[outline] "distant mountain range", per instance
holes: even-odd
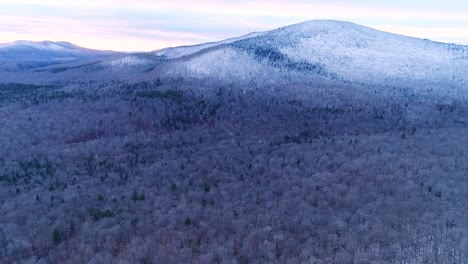
[[[80,47],[68,42],[64,42],[42,41],[43,42],[25,41],[21,41],[23,40],[5,44],[0,44],[0,60],[5,61],[5,60],[18,61],[57,61],[64,62],[75,61],[83,59],[114,55],[118,53],[110,51],[99,51]]]
[[[6,71],[21,71],[34,69],[52,65],[81,61],[89,59],[95,59],[117,55],[117,52],[107,51],[99,51],[80,47],[68,42],[60,42],[44,41],[40,42],[30,41],[25,41],[21,40],[10,43],[0,44],[0,68]]]
[[[315,20],[264,32],[254,33],[241,37],[213,43],[164,49],[145,53],[120,53],[85,49],[66,42],[37,42],[21,41],[0,45],[0,70],[12,72],[34,74],[34,79],[41,78],[62,80],[71,76],[90,79],[129,78],[146,79],[168,77],[199,78],[230,82],[249,82],[257,80],[264,82],[276,82],[284,78],[307,79],[324,79],[366,84],[407,86],[420,85],[435,89],[439,87],[444,89],[467,88],[468,82],[468,46],[442,43],[388,33],[347,22],[327,20]],[[15,78],[10,74],[9,79]]]

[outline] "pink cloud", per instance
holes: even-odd
[[[277,0],[267,1],[262,0],[250,1],[243,0],[235,1],[204,0],[196,1],[182,0],[176,1],[160,0],[156,1],[142,0],[87,0],[75,1],[49,0],[45,1],[25,0],[18,0],[14,2],[25,5],[34,4],[68,11],[72,10],[76,17],[55,14],[50,16],[46,14],[20,15],[0,15],[0,42],[6,42],[18,39],[45,40],[67,40],[86,47],[102,49],[127,50],[153,50],[169,46],[186,45],[214,41],[246,34],[251,32],[268,30],[312,19],[331,19],[346,20],[366,25],[370,20],[379,29],[405,35],[444,41],[452,41],[468,44],[468,34],[464,26],[442,28],[416,27],[411,25],[401,26],[392,25],[389,21],[417,20],[440,21],[456,21],[456,24],[467,25],[468,17],[463,10],[448,13],[414,9],[402,9],[331,3],[312,3],[305,1],[286,2]],[[165,14],[164,19],[157,16],[152,17],[152,14]],[[0,0],[0,4],[12,1]],[[180,19],[187,16],[187,20]]]

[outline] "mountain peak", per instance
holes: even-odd
[[[350,22],[335,20],[311,20],[300,23],[291,25],[274,30],[269,32],[272,34],[277,34],[281,35],[286,34],[294,36],[305,37],[327,34],[334,35],[352,35],[356,34],[363,35],[369,35],[390,34],[368,27],[357,24]]]
[[[294,27],[349,27],[366,27],[355,23],[347,21],[335,20],[322,19],[318,19],[316,20],[310,20],[295,24],[283,27],[283,28]]]

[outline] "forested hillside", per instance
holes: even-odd
[[[431,97],[411,96],[412,92],[398,87],[373,87],[327,81],[311,83],[285,81],[276,85],[259,85],[239,86],[199,80],[158,79],[152,82],[91,82],[55,83],[47,86],[16,84],[0,84],[0,262],[5,263],[449,263],[466,263],[468,145],[466,115],[468,110],[464,101],[446,101]]]
[[[34,42],[22,41],[0,45],[0,263],[313,263],[324,264],[437,263],[468,264],[468,84],[468,47],[396,35],[341,21],[317,20],[213,43],[172,48],[143,53],[121,53],[89,50],[64,42]]]

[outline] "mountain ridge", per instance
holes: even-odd
[[[10,43],[0,44],[0,62],[5,61],[11,62],[26,61],[57,62],[77,61],[83,59],[115,55],[118,52],[95,50],[81,47],[72,43],[64,41],[40,41],[18,40]]]
[[[60,65],[65,63],[84,62],[91,59],[94,60],[112,56],[119,54],[120,53],[109,51],[102,51],[89,49],[81,47],[69,42],[63,41],[39,41],[20,40],[3,44],[0,44],[0,72],[19,72],[28,71],[53,65]]]
[[[76,49],[92,51],[109,52],[116,52],[111,50],[102,50],[89,48],[80,46],[68,41],[60,41],[44,40],[40,41],[24,40],[18,40],[4,43],[0,43],[0,49],[6,48],[25,47],[33,48],[38,49],[51,49],[53,50],[59,47],[66,49]]]
[[[277,82],[282,78],[303,78],[309,80],[325,78],[342,82],[377,85],[414,86],[426,86],[437,89],[448,86],[456,90],[467,90],[468,46],[436,42],[382,31],[350,22],[331,20],[312,20],[268,31],[251,33],[240,37],[196,45],[167,48],[151,52],[98,54],[88,53],[85,59],[68,60],[60,53],[48,54],[43,61],[50,62],[50,57],[62,58],[48,65],[42,64],[18,68],[22,70],[32,69],[49,75],[47,79],[67,79],[67,74],[97,79],[107,78],[130,78],[134,79],[181,78],[211,79],[223,82]],[[58,45],[73,47],[77,45],[65,42],[51,42]],[[2,54],[0,47],[0,59]]]

